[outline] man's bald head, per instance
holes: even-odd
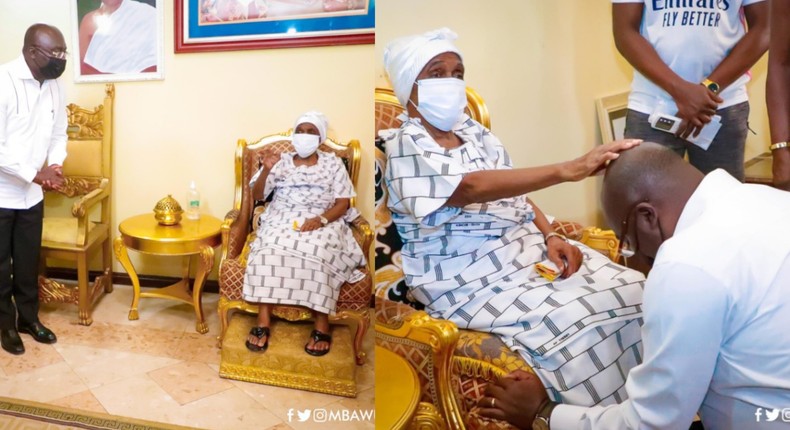
[[[45,24],[39,23],[33,25],[28,28],[25,34],[23,48],[43,45],[47,47],[54,45],[57,46],[65,46],[65,40],[60,30],[53,26]]]
[[[662,145],[645,141],[641,145],[621,153],[618,159],[610,163],[606,170],[602,194],[603,207],[610,225],[623,216],[616,216],[614,220],[611,215],[623,215],[622,211],[640,201],[647,199],[655,203],[678,202],[681,209],[686,203],[677,201],[679,189],[691,187],[695,189],[702,177],[700,172],[686,162],[672,150]]]
[[[66,61],[66,44],[62,33],[55,27],[45,24],[38,24],[31,25],[26,32],[22,51],[24,59],[34,78],[43,84],[43,81],[47,79],[56,79],[62,74],[65,69]]]
[[[602,206],[609,225],[616,229],[618,235],[629,234],[619,230],[623,221],[630,217],[635,208],[646,209],[643,215],[661,217],[662,232],[668,232],[668,236],[660,238],[664,240],[671,237],[678,219],[686,203],[703,178],[703,174],[685,161],[671,149],[655,143],[644,142],[638,146],[621,153],[618,159],[610,163],[605,174],[602,193]]]

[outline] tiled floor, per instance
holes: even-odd
[[[219,324],[216,310],[217,294],[204,293],[203,304],[210,331],[205,336],[195,332],[195,317],[191,307],[174,301],[150,298],[141,299],[138,321],[127,320],[132,294],[131,286],[117,285],[113,293],[102,298],[93,314],[94,322],[89,328],[77,324],[76,307],[69,305],[42,305],[40,319],[58,335],[58,342],[53,345],[38,344],[27,335],[22,335],[27,352],[21,356],[13,356],[0,349],[0,396],[37,401],[84,410],[207,429],[292,429],[311,428],[311,422],[299,423],[295,417],[289,422],[288,411],[321,408],[339,417],[344,411],[373,411],[373,334],[371,329],[364,345],[369,358],[365,365],[357,368],[358,397],[354,399],[224,379],[218,377],[220,355],[216,345]],[[349,422],[329,422],[320,424],[322,429],[373,429],[373,421],[361,420]]]

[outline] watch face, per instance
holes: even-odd
[[[715,93],[718,93],[719,91],[719,85],[715,83],[709,83],[707,86],[708,89]]]

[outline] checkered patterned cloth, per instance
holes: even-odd
[[[449,150],[437,145],[417,119],[408,119],[400,129],[386,135],[388,163],[386,175],[392,217],[404,242],[402,253],[404,274],[413,294],[433,316],[451,320],[461,328],[490,332],[499,336],[508,347],[520,353],[541,379],[554,400],[577,405],[604,405],[622,402],[626,397],[624,383],[629,370],[641,361],[641,306],[644,278],[642,274],[613,263],[604,256],[578,243],[584,255],[583,267],[570,278],[549,283],[535,272],[534,265],[547,257],[544,237],[533,223],[534,212],[524,196],[455,208],[444,205],[467,173],[480,170],[511,169],[510,158],[501,143],[482,125],[467,117],[454,130],[464,144]]]
[[[340,287],[346,281],[358,281],[362,274],[355,269],[365,264],[365,258],[346,222],[358,217],[357,210],[351,207],[344,217],[311,232],[300,232],[293,229],[294,220],[300,227],[306,219],[320,215],[334,204],[336,199],[354,197],[355,193],[345,168],[339,158],[332,154],[319,151],[318,163],[313,166],[295,166],[293,162],[294,152],[283,154],[266,179],[264,196],[274,193],[274,198],[260,218],[256,240],[251,244],[243,288],[243,298],[249,302],[305,306],[321,313],[334,314]],[[259,172],[250,181],[258,180]]]

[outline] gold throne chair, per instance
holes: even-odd
[[[59,190],[46,192],[47,206],[63,207],[71,203],[70,216],[45,216],[43,222],[41,257],[41,274],[39,278],[39,295],[41,303],[59,302],[77,304],[80,325],[92,325],[92,307],[103,293],[112,292],[111,207],[111,197],[114,85],[106,84],[104,103],[93,109],[88,109],[72,104],[68,105],[68,128],[67,157],[63,166],[65,185]],[[48,259],[76,261],[78,285],[69,285],[47,278],[46,273]],[[101,273],[90,284],[89,261],[95,250],[101,250]]]
[[[435,411],[442,419],[443,427],[450,429],[514,429],[508,422],[483,418],[477,414],[477,402],[483,395],[487,383],[518,369],[532,372],[530,366],[516,353],[510,350],[497,336],[488,333],[459,329],[453,322],[432,318],[422,310],[422,305],[411,299],[403,276],[400,253],[401,243],[387,207],[388,192],[384,180],[386,165],[386,155],[379,139],[376,150],[376,229],[375,317],[376,345],[397,353],[409,362],[416,372],[421,383],[419,400],[423,410]],[[579,241],[617,261],[618,240],[612,231],[593,227],[582,228],[578,223],[554,220],[553,229],[571,239]],[[376,132],[399,127],[402,122],[396,118],[404,111],[391,89],[377,88],[375,95]],[[488,110],[481,96],[471,88],[467,88],[467,114],[490,129],[491,125]]]
[[[360,282],[343,284],[340,291],[335,315],[330,317],[330,324],[348,327],[347,334],[335,327],[333,331],[332,351],[338,351],[341,357],[347,355],[354,358],[349,362],[331,364],[325,360],[316,360],[303,352],[300,341],[308,336],[294,333],[295,325],[278,325],[277,321],[272,322],[272,341],[299,344],[287,361],[272,355],[272,347],[264,354],[247,353],[244,343],[247,333],[254,322],[254,318],[244,315],[232,315],[230,311],[242,311],[248,314],[257,314],[257,305],[245,302],[242,298],[243,279],[250,245],[256,236],[257,216],[265,210],[265,205],[256,206],[248,183],[258,167],[258,156],[265,148],[277,154],[293,150],[290,131],[271,135],[249,144],[244,140],[238,140],[235,158],[235,192],[234,207],[226,216],[221,228],[222,242],[219,278],[220,295],[218,309],[221,328],[218,340],[222,351],[220,376],[248,381],[352,397],[356,396],[355,367],[364,364],[366,358],[361,345],[370,324],[370,306],[372,291],[372,277],[369,265],[358,269],[366,275]],[[334,153],[344,162],[352,182],[356,186],[360,165],[361,150],[358,140],[341,143],[328,138],[318,150]],[[368,222],[361,215],[349,225],[366,258],[372,246],[373,233]],[[272,315],[291,322],[305,321],[313,318],[309,309],[293,306],[274,306]]]

